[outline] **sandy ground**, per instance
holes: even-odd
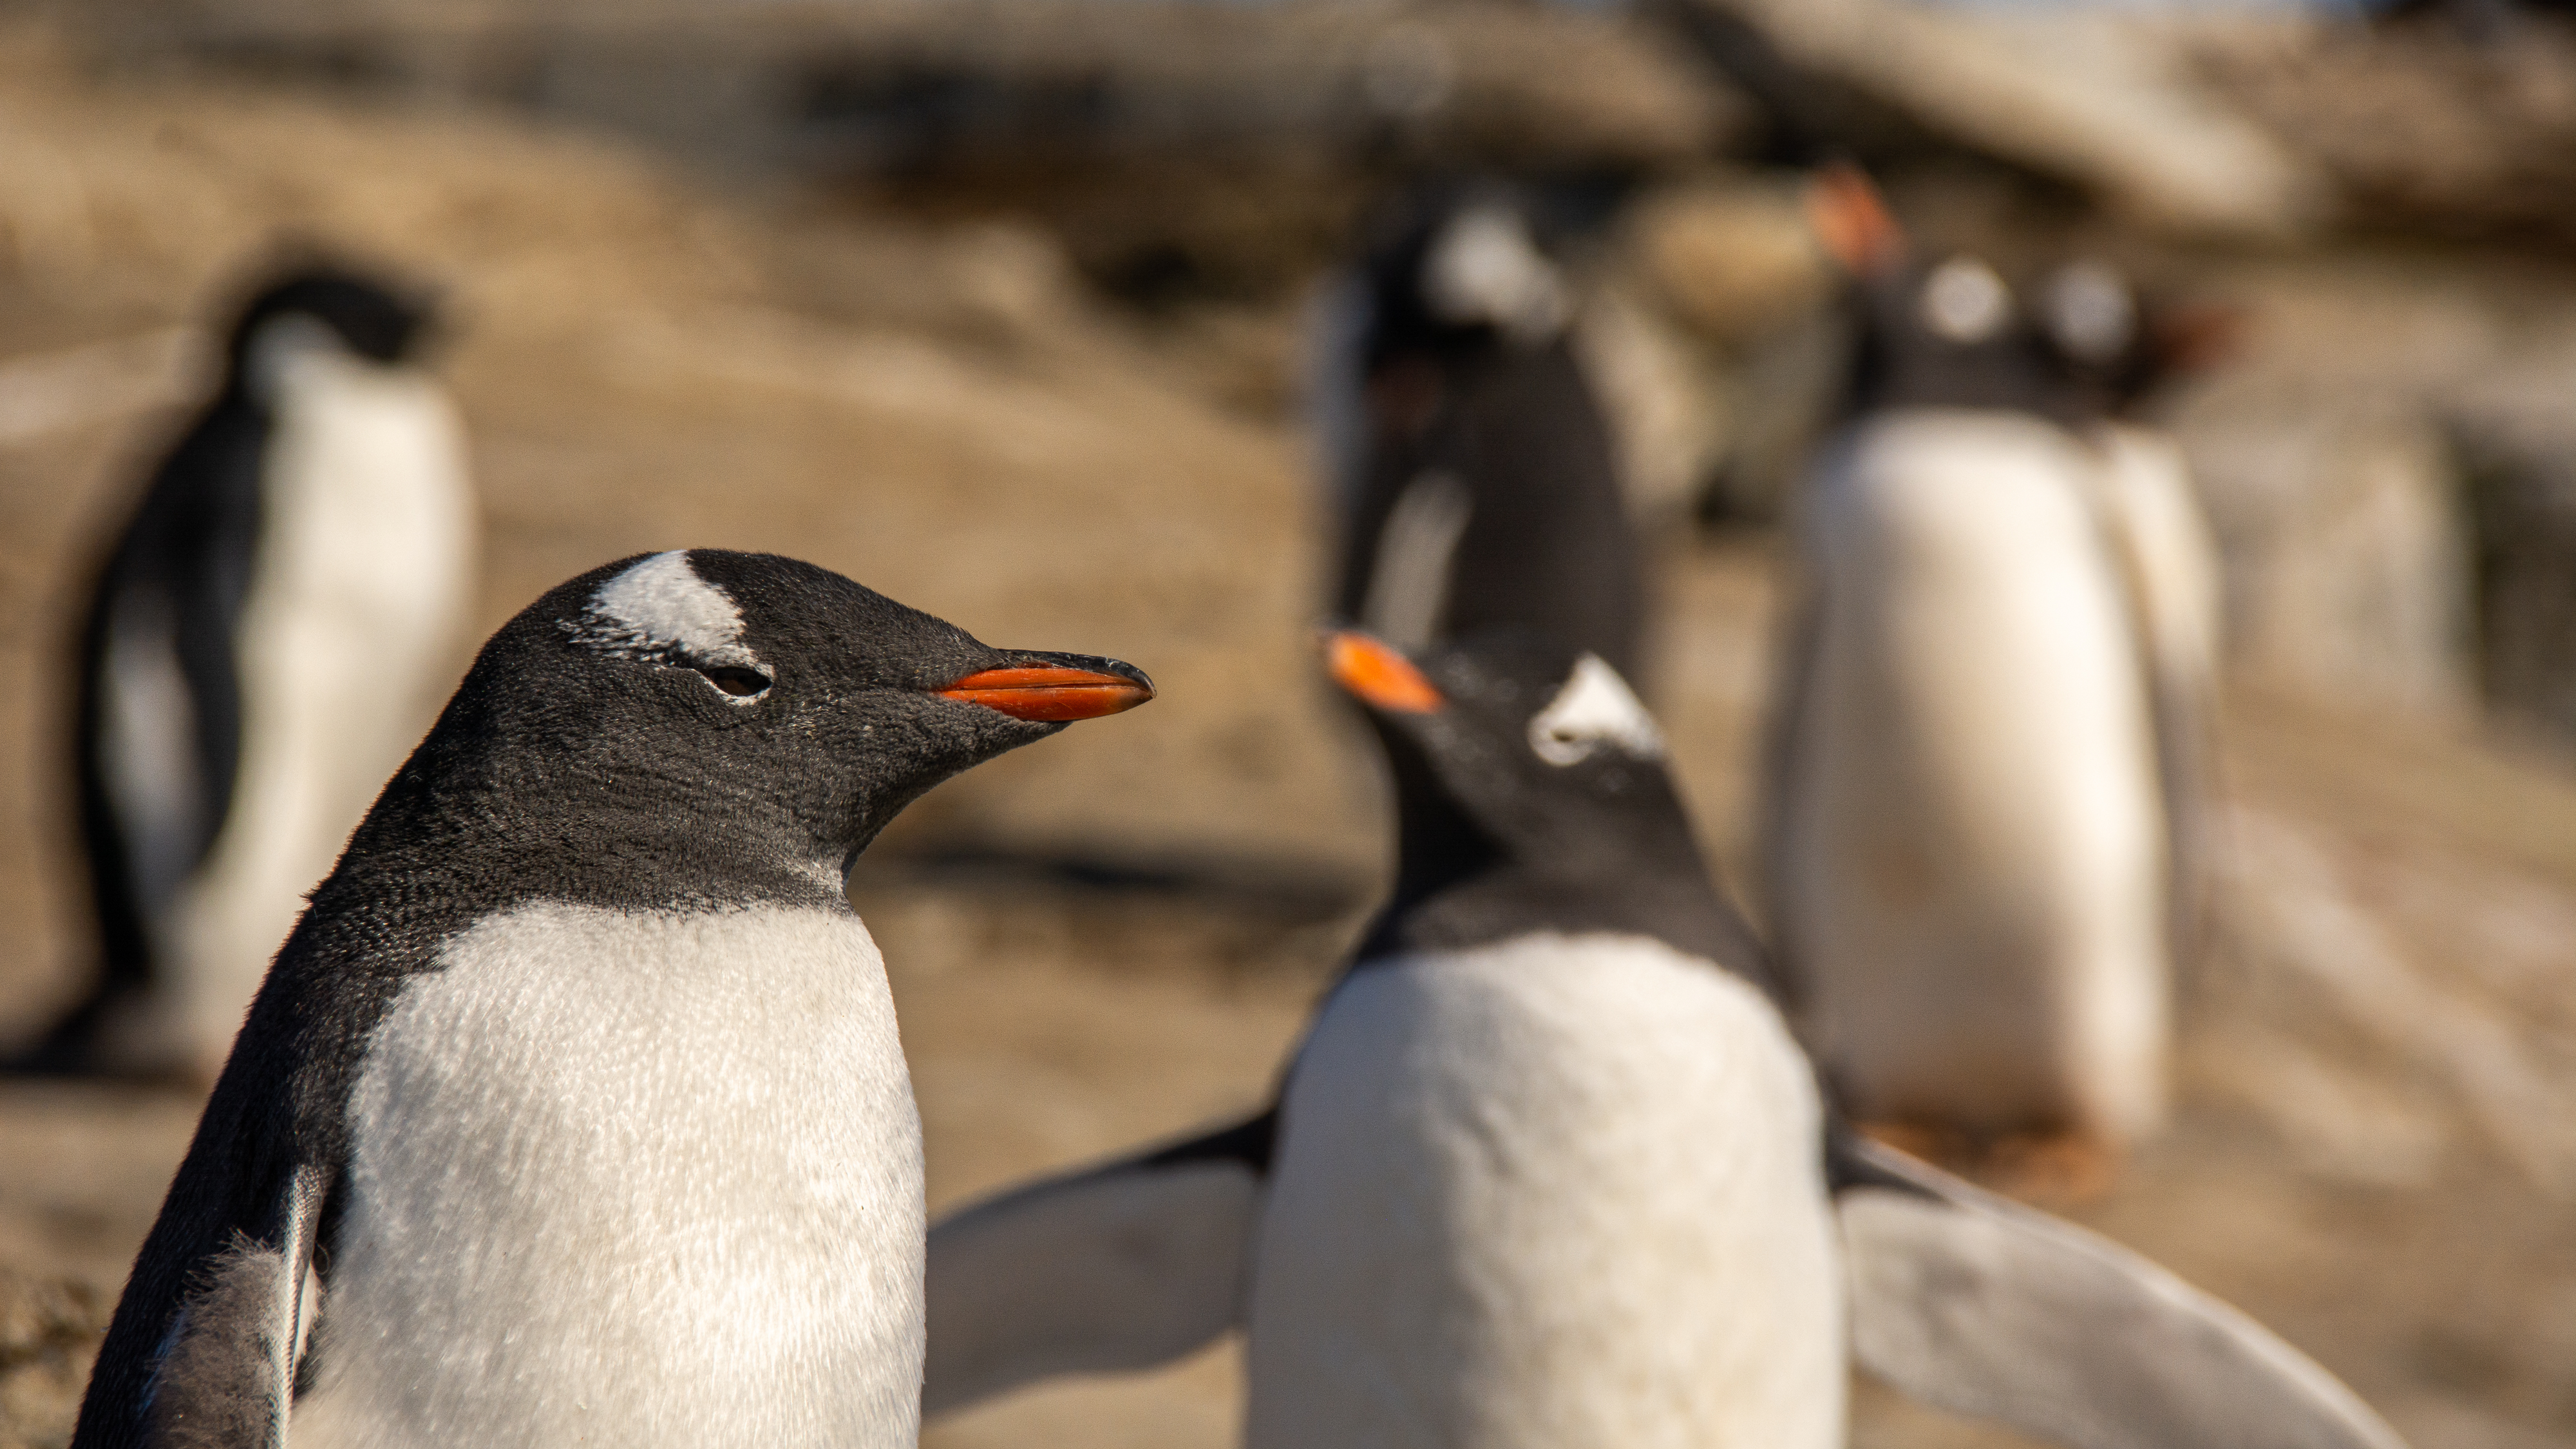
[[[195,88],[102,86],[21,34],[0,53],[0,669],[23,683],[0,709],[0,1027],[32,1025],[86,959],[57,780],[65,631],[78,583],[190,380],[187,334],[228,269],[281,234],[328,238],[446,282],[459,320],[445,368],[470,427],[486,513],[484,627],[574,571],[641,548],[714,544],[795,552],[1007,644],[1113,653],[1149,668],[1165,695],[1139,714],[1085,726],[935,791],[861,866],[853,896],[885,945],[928,1131],[934,1206],[1258,1104],[1378,883],[1383,825],[1365,755],[1321,694],[1307,650],[1312,544],[1300,455],[1280,399],[1289,331],[1282,316],[1203,317],[1142,329],[1086,302],[1043,243],[1009,229],[922,231],[882,218],[710,190],[593,143],[478,123]],[[2241,691],[2229,714],[2220,946],[2188,984],[2180,1121],[2084,1219],[2246,1307],[2346,1376],[2426,1449],[2535,1448],[2576,1437],[2576,1065],[2576,780],[2562,762],[2463,730],[2356,719]],[[95,1337],[195,1118],[195,1103],[163,1093],[0,1085],[0,1446],[61,1444]],[[1712,845],[1738,881],[1778,579],[1763,541],[1668,546],[1658,700]],[[936,1425],[935,1446],[1223,1445],[1233,1437],[1235,1364],[1224,1346],[1161,1375],[1040,1389]],[[1854,1439],[1868,1446],[2006,1444],[1863,1388]]]

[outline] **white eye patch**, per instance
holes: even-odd
[[[1531,748],[1544,762],[1561,767],[1577,764],[1608,744],[1640,758],[1660,759],[1665,749],[1654,719],[1618,674],[1599,658],[1587,653],[1581,658],[1553,701],[1529,722],[1528,735]]]
[[[247,356],[251,393],[262,401],[274,405],[282,398],[291,379],[315,358],[352,356],[339,336],[320,320],[304,313],[288,313],[261,323],[252,335]]]
[[[1489,323],[1527,343],[1543,339],[1563,324],[1569,308],[1557,268],[1537,248],[1520,219],[1501,208],[1486,207],[1464,213],[1446,225],[1425,262],[1423,290],[1435,313],[1452,323]]]
[[[1953,343],[1970,344],[1990,339],[2004,328],[2012,312],[2011,294],[2000,277],[1986,262],[1959,256],[1940,264],[1925,281],[1919,298],[1921,321],[1935,334]]]
[[[602,584],[589,601],[585,625],[575,637],[586,646],[619,658],[650,659],[674,655],[705,663],[746,667],[758,664],[754,653],[740,643],[744,625],[738,608],[728,596],[695,573],[685,551],[674,550],[643,559]]]
[[[2049,283],[2045,298],[2050,329],[2062,346],[2081,359],[2097,363],[2109,363],[2130,346],[2137,332],[2136,303],[2131,291],[2115,271],[2102,263],[2078,262],[2061,269]]]

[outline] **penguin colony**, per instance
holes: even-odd
[[[1832,1445],[1842,1443],[1847,1362],[1924,1401],[2081,1449],[2198,1445],[2396,1446],[2395,1433],[2329,1375],[2247,1319],[2110,1243],[1998,1199],[1850,1132],[1825,1110],[1755,943],[1701,864],[1651,720],[1606,664],[1509,634],[1464,642],[1416,662],[1363,635],[1334,641],[1334,674],[1377,723],[1399,794],[1400,865],[1393,897],[1318,1010],[1270,1112],[1201,1137],[996,1196],[932,1227],[926,1408],[934,1414],[1054,1373],[1125,1371],[1167,1361],[1237,1326],[1247,1334],[1247,1445]]]
[[[2335,1380],[2257,1325],[2111,1244],[1980,1191],[1853,1131],[1828,1086],[1871,1103],[1869,1070],[1995,1050],[2009,1091],[1972,1075],[1968,1110],[2123,1133],[2153,1120],[2153,1058],[2054,1056],[2083,1016],[2009,1024],[1999,1047],[1852,1025],[1870,992],[1957,992],[1926,959],[1838,959],[1815,929],[1875,908],[1846,901],[1795,920],[1786,958],[1770,957],[1710,877],[1633,676],[1643,587],[1606,425],[1564,335],[1572,295],[1508,197],[1451,189],[1380,241],[1342,311],[1340,612],[1327,666],[1379,738],[1398,811],[1394,889],[1257,1117],[1002,1194],[924,1229],[921,1134],[880,956],[843,890],[849,865],[905,803],[982,760],[1153,697],[1141,671],[1096,657],[1000,650],[818,567],[705,549],[628,558],[562,584],[501,628],[347,843],[266,973],[117,1312],[82,1411],[76,1445],[904,1444],[934,1415],[1051,1375],[1144,1369],[1239,1328],[1248,1343],[1248,1445],[1839,1445],[1851,1362],[1926,1401],[2083,1449],[2215,1444],[2390,1449],[2397,1436]],[[291,565],[293,451],[234,440],[226,608],[168,594],[193,568],[150,555],[153,511],[190,498],[175,458],[102,587],[84,715],[94,854],[138,941],[62,1044],[199,968],[175,945],[257,774],[251,732],[296,727],[258,694],[257,641],[315,596],[263,581]],[[2041,498],[2075,472],[2036,428],[2070,421],[1908,341],[1907,315],[1993,342],[1991,274],[1864,268],[1875,319],[1850,432],[1818,474],[1819,549],[1895,548],[1956,474]],[[2122,517],[2149,665],[2118,707],[2127,759],[2152,760],[2163,697],[2208,660],[2189,498],[2152,444],[2107,433],[2100,516]],[[1834,822],[1838,773],[1867,767],[1832,731],[1856,690],[1846,631],[1944,602],[1897,569],[1860,603],[1820,565],[1817,643],[1801,660],[1782,816]],[[402,355],[306,292],[246,316],[210,428],[288,430],[278,377]],[[2107,327],[2055,380],[2109,394],[2132,344]],[[1792,903],[1833,893],[1841,856],[1793,847]],[[188,689],[161,717],[162,774],[143,770],[130,715]],[[1829,1055],[1811,1066],[1791,985],[1813,991]],[[143,683],[128,638],[154,640],[162,684]],[[2044,955],[1998,969],[2042,978],[2079,969]],[[2111,996],[2162,969],[2118,956]],[[191,775],[166,764],[177,727],[194,730]],[[2118,833],[2123,849],[2171,845],[2172,826]],[[2121,927],[2152,938],[2152,896]]]

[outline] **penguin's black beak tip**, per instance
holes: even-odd
[[[1350,630],[1328,631],[1323,640],[1328,671],[1340,687],[1369,707],[1385,713],[1430,714],[1445,708],[1447,701],[1416,665],[1401,652],[1370,635]]]
[[[1157,692],[1146,673],[1124,662],[1100,657],[1062,654],[1032,654],[1012,664],[971,673],[935,690],[942,697],[975,704],[1024,721],[1054,723],[1102,717],[1130,710],[1154,698]]]

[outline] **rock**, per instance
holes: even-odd
[[[1801,182],[1795,177],[1702,178],[1649,193],[1637,200],[1625,222],[1624,253],[1654,300],[1676,320],[1717,345],[1740,349],[1778,333],[1833,297],[1843,280],[1816,240],[1803,205]]]
[[[2576,395],[2576,340],[2563,337],[2541,355],[2456,397],[2449,412],[2448,435],[2463,472],[2474,540],[2475,604],[2480,687],[2489,706],[2576,742],[2576,420],[2570,417],[2568,400]]]
[[[1743,101],[1617,13],[1450,3],[1301,0],[1254,6],[1147,0],[1110,6],[1054,0],[902,0],[731,8],[575,0],[502,7],[382,0],[336,7],[282,0],[199,8],[164,0],[124,0],[86,13],[88,35],[124,65],[195,65],[415,97],[496,103],[615,129],[704,160],[807,174],[906,171],[1014,156],[1042,158],[1038,169],[1179,153],[1240,156],[1284,149],[1398,149],[1430,162],[1631,167],[1696,158],[1745,127]]]
[[[1573,334],[1577,353],[1609,419],[1621,476],[1634,514],[1650,528],[1688,514],[1726,451],[1728,429],[1722,368],[1701,343],[1673,325],[1664,313],[1637,298],[1633,291],[1614,282],[1596,288],[1586,302]]]
[[[1971,152],[2079,188],[2118,214],[2165,234],[2283,240],[2311,231],[2331,207],[2332,193],[2317,170],[2197,83],[2186,66],[2180,31],[2113,14],[2018,16],[1889,0],[1665,0],[1662,10],[1702,44],[1719,66],[1765,102],[1810,151],[1879,146]]]
[[[2325,697],[2428,714],[2459,713],[2472,705],[2468,545],[2454,470],[2433,419],[2361,408],[2321,409],[2190,428],[2182,435],[2220,535],[2227,585],[2232,653],[2243,669]]]
[[[2354,223],[2457,238],[2502,237],[2562,242],[2576,237],[2576,26],[2533,16],[2504,44],[2486,44],[2423,27],[2388,30],[2354,25],[2209,27],[2189,44],[2193,69],[2212,89],[2260,123],[2306,165],[2331,178]]]

